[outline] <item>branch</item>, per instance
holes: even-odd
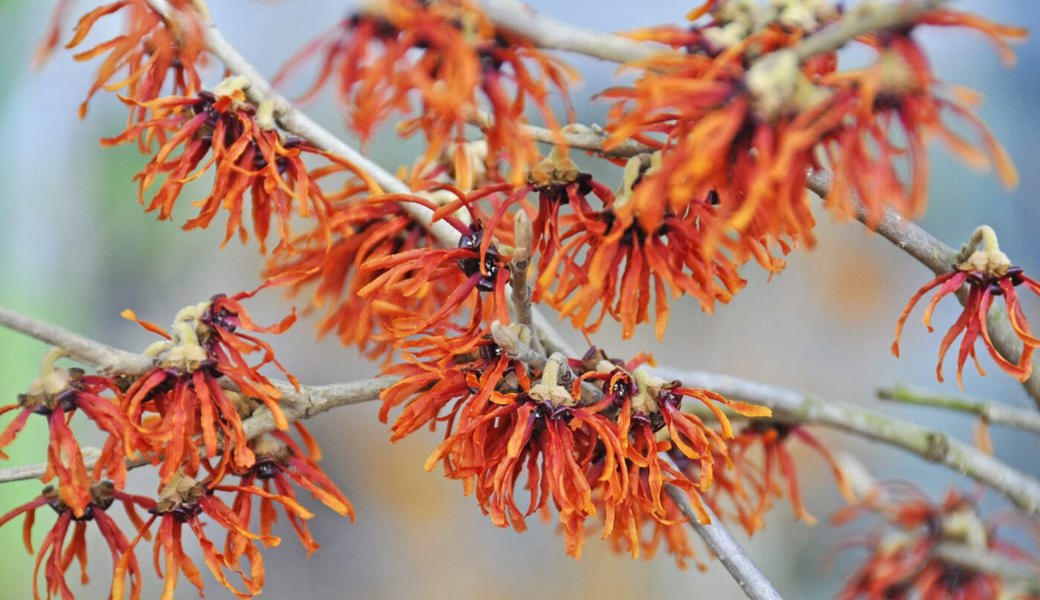
[[[55,325],[40,321],[0,306],[0,326],[15,331],[53,346],[67,350],[71,358],[85,364],[93,366],[102,374],[110,375],[121,374],[134,375],[142,373],[153,366],[153,360],[148,357],[119,350],[89,339]]]
[[[978,416],[987,423],[1003,425],[1033,432],[1040,433],[1040,416],[1037,412],[1023,410],[997,403],[974,399],[963,396],[944,394],[928,390],[901,385],[895,385],[890,387],[877,389],[877,397],[882,400],[925,406],[973,414]]]
[[[822,425],[901,448],[934,463],[941,464],[989,486],[1002,493],[1028,515],[1040,515],[1040,480],[1012,468],[1002,462],[950,437],[946,433],[924,427],[844,402],[786,388],[769,385],[724,375],[695,371],[656,369],[658,376],[678,379],[688,386],[706,388],[726,396],[766,406],[772,409],[777,420],[806,424]]]
[[[683,492],[678,487],[667,485],[666,491],[685,517],[688,523],[708,546],[742,589],[747,597],[753,600],[782,600],[779,593],[735,540],[706,503],[702,507],[711,519],[709,523],[702,523],[692,509]],[[673,461],[672,465],[678,468]]]
[[[839,49],[853,39],[869,32],[896,29],[911,23],[922,13],[939,8],[951,0],[895,0],[881,6],[874,2],[865,2],[858,5],[838,21],[824,28],[801,41],[792,49],[801,63],[814,56]]]

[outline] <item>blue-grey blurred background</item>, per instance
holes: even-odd
[[[61,50],[39,71],[29,65],[55,2],[0,1],[0,304],[120,347],[139,350],[153,340],[118,314],[131,306],[144,318],[167,324],[177,308],[221,292],[254,288],[261,262],[253,246],[218,249],[223,223],[220,217],[209,231],[180,232],[179,222],[158,222],[138,206],[132,176],[146,161],[131,148],[100,148],[97,139],[120,132],[125,110],[112,95],[99,95],[83,121],[75,116],[97,64],[79,64]],[[268,598],[518,598],[739,597],[739,591],[717,564],[705,573],[678,570],[666,555],[645,562],[614,555],[593,538],[580,562],[566,557],[553,525],[536,522],[525,535],[494,528],[456,484],[421,469],[438,436],[425,432],[392,446],[372,404],[342,409],[311,424],[326,453],[325,465],[356,505],[359,521],[353,525],[320,508],[312,526],[322,547],[309,561],[286,527],[282,547],[265,553]],[[903,339],[904,358],[897,360],[888,353],[893,327],[907,298],[931,276],[924,268],[856,223],[839,223],[821,213],[818,248],[790,255],[788,270],[769,281],[749,267],[749,288],[713,315],[702,314],[688,301],[676,302],[667,338],[659,344],[646,327],[627,343],[617,342],[619,330],[607,326],[595,340],[619,357],[650,349],[661,364],[739,375],[878,407],[872,392],[878,385],[903,382],[955,392],[953,380],[939,386],[932,375],[940,334],[927,335],[915,314]],[[1014,158],[1022,177],[1018,189],[1006,193],[992,177],[969,170],[936,150],[931,199],[924,225],[950,245],[960,245],[978,223],[987,222],[998,230],[1005,251],[1029,273],[1040,273],[1038,190],[1040,186],[1040,51],[1035,40],[1018,46],[1018,67],[1007,71],[980,35],[935,31],[925,34],[939,76],[986,92],[980,113]],[[831,597],[860,555],[849,552],[827,569],[825,561],[855,528],[833,529],[825,518],[841,505],[826,466],[815,454],[797,453],[805,498],[822,523],[812,528],[792,521],[786,501],[775,507],[767,528],[746,545],[787,598]],[[349,10],[344,2],[327,0],[211,0],[214,19],[229,39],[265,73],[274,73],[289,53],[339,20]],[[317,341],[307,319],[274,343],[286,366],[307,383],[342,381],[374,373],[374,367],[331,340]],[[532,6],[593,29],[618,30],[681,20],[693,2],[666,0],[638,4],[537,0]],[[821,430],[817,434],[832,447],[857,454],[879,478],[911,479],[939,498],[949,485],[969,485],[966,479],[889,448]],[[13,400],[33,379],[44,345],[0,330],[0,405]],[[33,560],[21,549],[19,521],[0,530],[0,598],[28,598]],[[601,121],[605,107],[588,99],[612,81],[616,66],[570,56],[586,77],[574,95],[582,122]],[[991,375],[983,379],[966,369],[966,391],[1027,409],[1033,405],[1018,386],[984,358]],[[1015,467],[1040,476],[1038,438],[995,429],[996,454]],[[975,0],[957,3],[999,21],[1033,27],[1039,23],[1034,2]],[[938,426],[970,441],[971,419],[921,409],[879,406],[892,414]],[[8,466],[41,461],[46,432],[37,418],[12,448]],[[111,563],[99,539],[92,538],[90,574],[95,581],[77,597],[106,598]],[[367,148],[387,168],[408,163],[416,148],[383,136]],[[30,481],[0,487],[0,514],[38,494],[39,484]],[[282,316],[289,305],[275,292],[258,299],[255,315],[262,323]],[[343,129],[332,104],[320,99],[310,109],[335,132]],[[948,302],[936,312],[940,332],[956,318],[957,307]],[[138,471],[131,481],[147,494],[155,483]],[[207,598],[232,597],[208,577]],[[115,18],[90,38],[99,42],[115,32]],[[181,199],[180,222],[190,213],[191,190]],[[194,589],[183,579],[177,597],[195,597]],[[42,514],[37,524],[37,542],[52,519]],[[1005,502],[990,492],[986,506],[999,510]],[[1040,303],[1030,303],[1026,311],[1040,319]],[[150,596],[156,595],[156,578],[149,574]]]

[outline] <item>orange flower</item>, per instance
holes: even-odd
[[[147,109],[142,105],[166,94],[192,96],[201,89],[197,67],[206,64],[206,47],[204,38],[207,16],[199,14],[191,0],[171,0],[170,4],[178,13],[176,19],[166,20],[145,0],[121,0],[97,7],[82,17],[77,25],[75,34],[66,47],[74,48],[80,45],[100,19],[122,11],[126,17],[126,30],[118,36],[75,55],[76,60],[83,61],[106,55],[86,99],[80,106],[80,117],[85,116],[89,101],[103,88],[109,91],[123,91],[122,95],[133,102],[128,123],[145,120]],[[56,21],[48,45],[52,48],[57,36]],[[55,19],[69,8],[64,1],[59,7]]]
[[[551,357],[542,372],[540,382],[532,384],[523,364],[501,355],[493,359],[493,367],[479,371],[475,365],[464,365],[470,392],[463,392],[449,418],[444,440],[426,461],[427,471],[443,461],[446,477],[463,480],[467,492],[474,490],[478,504],[496,526],[525,531],[527,517],[544,509],[550,499],[558,511],[560,523],[565,532],[567,555],[581,556],[586,519],[597,516],[591,493],[595,481],[607,481],[619,494],[627,485],[618,466],[622,453],[615,424],[601,412],[609,403],[584,406],[577,403],[574,392],[558,384],[560,364]],[[520,478],[525,474],[529,500],[525,509],[517,505],[516,488]],[[602,467],[596,480],[587,477],[594,462]]]
[[[114,562],[124,562],[124,570],[113,578],[111,597],[123,598],[126,575],[130,578],[131,600],[139,600],[141,593],[140,568],[132,551],[130,542],[107,511],[116,500],[123,503],[132,522],[138,527],[142,524],[133,507],[151,508],[155,503],[146,498],[130,495],[116,488],[110,481],[93,483],[89,488],[89,505],[78,515],[61,499],[65,496],[52,486],[45,487],[38,497],[0,517],[0,527],[19,515],[24,514],[23,541],[28,552],[34,554],[31,538],[36,509],[48,505],[58,516],[56,522],[45,537],[37,555],[33,578],[34,598],[40,600],[41,596],[36,583],[40,568],[44,567],[47,598],[60,594],[64,600],[70,600],[74,597],[66,581],[66,574],[74,560],[80,562],[81,584],[88,584],[86,572],[87,555],[86,532],[88,522],[94,522],[109,548]],[[71,540],[67,539],[71,525],[73,531]]]
[[[62,501],[77,518],[82,517],[90,502],[90,478],[77,440],[69,424],[74,412],[79,410],[97,425],[107,436],[102,452],[94,467],[94,479],[106,474],[122,487],[126,473],[125,458],[140,443],[128,420],[120,411],[121,389],[107,377],[85,375],[81,369],[67,369],[56,367],[55,362],[65,354],[63,350],[49,352],[42,364],[39,378],[34,381],[28,393],[19,395],[17,403],[0,407],[0,414],[19,409],[19,414],[0,434],[0,459],[7,459],[2,449],[12,442],[26,424],[30,415],[37,414],[47,417],[50,437],[47,453],[47,468],[42,478],[44,483],[56,477]],[[113,394],[111,398],[104,396],[107,392]]]
[[[196,475],[201,462],[197,448],[200,442],[207,458],[215,458],[220,450],[218,443],[222,440],[223,450],[215,478],[219,480],[229,463],[236,469],[247,469],[256,461],[244,432],[238,406],[217,381],[223,377],[234,383],[243,394],[262,403],[271,411],[275,424],[281,429],[287,429],[288,422],[278,403],[281,394],[259,369],[267,364],[274,364],[298,387],[296,380],[278,363],[269,344],[242,331],[281,333],[296,319],[293,313],[274,326],[262,327],[253,322],[238,301],[256,293],[244,292],[231,297],[219,295],[212,300],[182,309],[175,319],[173,336],[153,324],[138,320],[131,310],[124,311],[124,316],[167,338],[151,347],[147,353],[161,356],[157,367],[139,377],[127,391],[124,412],[151,441],[153,461],[162,461],[160,472],[162,482],[166,483],[182,469],[189,475]],[[258,352],[264,354],[258,364],[250,365],[244,356]]]
[[[583,379],[602,382],[603,404],[612,406],[615,413],[617,433],[624,459],[616,464],[625,472],[621,489],[605,484],[599,484],[595,500],[604,513],[604,537],[611,539],[614,549],[627,549],[635,559],[642,550],[651,557],[662,539],[681,568],[694,554],[684,529],[686,520],[666,491],[666,486],[672,486],[683,492],[700,521],[708,522],[708,516],[702,505],[702,495],[713,486],[713,472],[731,464],[725,440],[733,435],[729,421],[715,403],[720,403],[746,416],[768,416],[768,409],[729,400],[707,390],[680,387],[677,382],[666,382],[648,374],[638,366],[648,359],[642,356],[623,364],[608,360],[601,354],[593,352],[585,357]],[[696,398],[718,418],[722,432],[718,434],[697,417],[679,410],[683,397]],[[659,439],[660,430],[668,431],[668,438]],[[648,527],[652,533],[648,539],[642,532]],[[610,481],[600,475],[598,481]]]
[[[333,237],[330,246],[321,231],[315,229],[293,241],[296,251],[272,256],[264,275],[287,287],[290,295],[300,295],[304,287],[315,284],[308,310],[325,310],[318,327],[320,336],[334,331],[344,345],[357,346],[368,358],[389,360],[393,357],[395,337],[387,330],[386,323],[403,314],[431,314],[441,307],[454,288],[440,280],[434,280],[420,293],[410,296],[380,292],[377,298],[359,296],[358,292],[384,273],[386,269],[360,269],[365,262],[385,259],[397,253],[432,247],[433,243],[427,230],[401,210],[400,203],[350,201],[333,204],[329,214],[328,225]]]
[[[884,208],[888,206],[909,217],[921,215],[925,208],[930,164],[927,141],[937,137],[965,163],[980,170],[995,165],[1001,182],[1008,188],[1017,184],[1017,173],[1006,152],[970,108],[980,100],[977,94],[964,88],[942,84],[932,73],[927,57],[909,32],[897,33],[887,32],[867,37],[864,41],[877,51],[877,58],[870,66],[858,70],[828,73],[819,82],[834,93],[822,106],[828,116],[816,129],[822,135],[822,147],[835,177],[826,203],[840,212],[850,213],[849,194],[854,190],[865,204],[870,222],[879,223]],[[1025,29],[998,25],[972,15],[948,10],[928,12],[918,18],[917,25],[963,26],[980,31],[1001,48],[1006,64],[1015,60],[1006,40],[1024,38]],[[958,132],[965,126],[977,136],[982,143],[975,145]],[[963,127],[947,124],[947,115],[957,119]],[[909,181],[904,184],[900,172],[909,173]]]
[[[963,335],[958,352],[957,367],[957,382],[963,390],[962,371],[968,356],[972,357],[980,374],[985,374],[977,359],[974,346],[980,335],[989,354],[1001,369],[1022,382],[1031,376],[1033,351],[1040,346],[1040,340],[1032,332],[1014,288],[1023,284],[1035,294],[1040,295],[1040,283],[1024,274],[1021,268],[1012,266],[1007,256],[1001,252],[994,231],[986,225],[977,229],[968,247],[956,259],[957,263],[951,272],[940,275],[926,284],[911,298],[899,319],[892,348],[893,355],[899,357],[899,339],[906,320],[917,302],[930,290],[938,288],[923,315],[923,324],[932,332],[931,316],[939,301],[944,297],[955,293],[967,284],[968,292],[961,315],[942,339],[936,371],[939,382],[943,382],[942,365],[945,355],[957,337]],[[1011,363],[994,347],[986,320],[995,297],[1003,297],[1012,329],[1024,346],[1018,363]],[[983,249],[971,253],[980,240],[983,245]]]
[[[243,523],[248,523],[251,517],[253,492],[256,481],[260,480],[263,491],[271,496],[260,496],[261,535],[270,536],[272,526],[277,518],[274,506],[274,500],[288,499],[296,503],[296,493],[290,484],[293,483],[309,491],[324,504],[339,514],[354,520],[354,511],[349,501],[316,463],[320,458],[320,452],[314,440],[300,423],[295,423],[296,427],[307,447],[306,452],[284,432],[276,431],[256,439],[251,442],[257,460],[248,470],[240,474],[241,482],[231,508]],[[284,503],[286,516],[309,556],[319,547],[304,522],[301,514]]]
[[[146,211],[158,210],[160,219],[170,219],[184,184],[197,179],[215,166],[215,181],[209,196],[195,204],[200,207],[198,215],[186,222],[183,229],[206,228],[222,207],[229,212],[224,243],[238,233],[244,243],[249,237],[243,222],[246,194],[250,194],[253,229],[262,252],[266,252],[266,240],[273,217],[277,228],[279,243],[276,252],[291,248],[290,220],[294,211],[301,218],[316,219],[325,238],[329,239],[328,221],[329,202],[316,181],[338,171],[355,175],[373,190],[379,188],[346,160],[318,149],[296,138],[287,139],[276,130],[272,103],[255,107],[247,102],[242,88],[247,82],[241,78],[229,78],[214,93],[204,92],[189,96],[169,96],[147,101],[125,100],[129,104],[148,111],[152,117],[130,126],[118,136],[102,140],[104,145],[115,145],[137,140],[143,151],[150,152],[152,141],[158,141],[160,148],[148,165],[134,177],[139,183],[139,201],[144,204],[146,194],[158,178],[163,181],[147,206]],[[330,164],[310,171],[303,160],[305,156],[320,157]]]
[[[698,299],[703,309],[710,311],[715,300],[726,302],[745,284],[737,272],[737,264],[721,253],[710,259],[703,252],[703,227],[713,218],[711,205],[691,205],[681,214],[662,215],[651,230],[641,214],[634,214],[628,210],[633,186],[643,174],[639,160],[634,158],[626,169],[626,181],[621,195],[617,197],[584,173],[559,171],[548,183],[536,179],[533,188],[539,192],[538,212],[533,224],[536,246],[540,254],[533,298],[546,301],[583,332],[595,332],[607,314],[622,323],[622,337],[630,338],[636,325],[650,320],[649,308],[653,300],[655,307],[655,331],[659,337],[663,336],[669,317],[668,297],[687,293]],[[591,205],[589,193],[602,203],[601,209]]]
[[[486,131],[489,147],[488,161],[494,168],[503,158],[509,162],[512,182],[518,185],[537,158],[534,142],[522,133],[527,105],[534,104],[549,127],[556,130],[558,123],[549,106],[550,90],[559,91],[568,106],[568,121],[574,120],[565,89],[576,76],[572,69],[538,50],[535,46],[512,32],[500,30],[469,0],[450,0],[432,3],[417,0],[391,1],[372,1],[333,31],[307,46],[289,63],[279,80],[317,52],[324,56],[317,79],[305,96],[311,96],[329,80],[334,79],[340,103],[346,110],[351,127],[364,139],[370,138],[373,128],[397,114],[415,116],[398,124],[398,131],[407,136],[422,130],[428,144],[421,165],[434,164],[443,148],[456,144],[455,162],[458,186],[469,190],[474,182],[462,149],[465,129],[484,105],[493,117]]]
[[[492,241],[491,232],[485,231],[475,211],[470,207],[474,225],[466,225],[454,217],[443,218],[461,234],[458,248],[419,247],[381,256],[373,256],[361,264],[359,273],[369,282],[356,292],[368,301],[392,306],[396,298],[420,298],[429,293],[432,285],[446,285],[451,291],[433,313],[415,313],[415,306],[397,306],[398,313],[386,322],[385,328],[395,337],[402,340],[411,336],[444,328],[452,329],[454,336],[464,344],[479,337],[485,323],[493,318],[503,323],[509,322],[505,297],[505,286],[509,278],[508,262]],[[386,195],[375,200],[383,202],[412,201],[434,208],[438,207],[421,197]],[[451,320],[469,309],[469,324],[461,327]],[[460,191],[452,189],[454,194],[465,197]],[[486,301],[482,292],[490,293]]]

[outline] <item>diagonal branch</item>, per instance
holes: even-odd
[[[681,489],[668,484],[666,491],[681,512],[686,518],[688,523],[712,551],[738,584],[749,599],[756,600],[783,600],[769,579],[765,577],[751,558],[747,555],[707,504],[703,504],[701,508],[709,515],[710,522],[702,523],[692,509]],[[678,468],[673,462],[672,467]]]
[[[1005,495],[1027,515],[1040,515],[1040,481],[937,430],[931,429],[831,398],[825,398],[805,392],[714,373],[665,369],[654,371],[660,376],[680,380],[684,385],[709,389],[724,396],[742,400],[772,408],[774,419],[796,423],[822,425],[903,449],[932,462],[941,464],[989,486]]]

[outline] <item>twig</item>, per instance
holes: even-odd
[[[776,589],[739,545],[707,504],[701,506],[710,518],[710,522],[702,524],[692,509],[682,490],[674,486],[668,485],[666,491],[685,517],[690,525],[712,551],[744,592],[747,597],[754,600],[778,600],[782,598]]]
[[[99,372],[107,375],[122,374],[133,375],[142,373],[153,366],[152,358],[119,350],[89,339],[60,327],[21,314],[0,306],[0,326],[15,331],[53,346],[65,349],[74,360],[96,367]]]
[[[838,21],[811,35],[801,41],[792,49],[799,60],[804,61],[814,56],[839,49],[855,38],[870,32],[887,30],[901,27],[911,22],[922,13],[939,8],[951,0],[894,0],[883,5],[867,2],[858,5]]]
[[[655,369],[659,376],[681,380],[684,385],[709,389],[725,396],[743,400],[772,408],[776,420],[807,424],[817,424],[845,431],[906,450],[932,462],[939,463],[989,486],[1002,493],[1028,515],[1040,515],[1040,483],[1037,479],[1012,468],[1002,462],[950,437],[946,433],[934,430],[834,399],[824,398],[809,393],[718,374],[695,371]]]
[[[521,125],[519,129],[524,135],[537,142],[556,145],[562,137],[569,148],[585,150],[596,153],[607,158],[628,158],[635,155],[654,152],[655,148],[634,140],[627,140],[607,150],[603,147],[608,136],[601,126],[576,123],[563,125],[559,134],[547,128],[528,124]],[[492,127],[493,123],[491,116],[483,112],[478,111],[471,116],[470,122],[485,132]]]
[[[894,385],[890,387],[877,389],[878,399],[932,407],[973,414],[978,416],[987,423],[1003,425],[1024,430],[1040,433],[1040,413],[1015,408],[997,403],[960,396],[939,393],[928,390],[901,385]]]
[[[346,383],[312,386],[302,386],[299,392],[287,381],[276,380],[271,382],[282,392],[283,411],[289,422],[309,418],[337,407],[378,400],[381,391],[396,382],[396,378],[389,377],[364,380]],[[243,429],[247,438],[251,439],[274,430],[275,426],[272,414],[265,406],[255,410],[253,415],[243,421]],[[0,470],[0,483],[40,478],[45,471],[47,463],[16,467]],[[89,470],[100,456],[99,452],[88,453],[89,449],[84,450],[84,464]],[[127,459],[127,468],[131,470],[151,463],[145,459]]]
[[[612,62],[622,63],[647,58],[658,52],[670,52],[669,48],[655,44],[628,39],[614,34],[595,32],[568,24],[535,12],[513,0],[478,0],[481,9],[499,28],[516,33],[542,48],[568,51]]]
[[[1040,570],[1037,566],[1023,562],[1017,562],[1007,557],[988,552],[981,552],[967,545],[950,543],[939,543],[932,551],[932,554],[946,563],[959,566],[972,571],[992,574],[1006,582],[1017,582],[1027,587],[1023,591],[1029,594],[1040,594]]]

